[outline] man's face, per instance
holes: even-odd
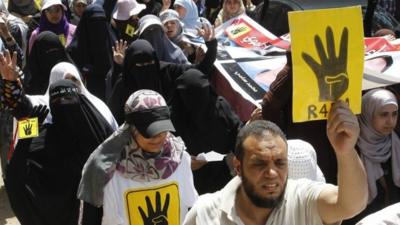
[[[235,166],[242,179],[242,187],[245,194],[255,206],[262,208],[272,208],[279,204],[283,198],[288,175],[287,158],[287,145],[281,137],[272,135],[268,133],[264,137],[258,138],[251,136],[246,138],[243,144],[244,150],[244,154],[242,162],[235,160]]]

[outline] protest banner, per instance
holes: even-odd
[[[299,122],[326,119],[331,106],[331,103],[339,99],[347,101],[352,111],[357,114],[361,112],[361,89],[363,72],[364,52],[364,46],[361,7],[351,7],[315,10],[289,12],[289,24],[291,36],[291,45],[293,64],[293,122]]]

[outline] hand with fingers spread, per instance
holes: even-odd
[[[335,43],[332,29],[329,25],[326,29],[326,51],[323,45],[320,37],[317,34],[314,39],[315,45],[321,62],[319,63],[307,53],[303,52],[302,55],[303,60],[306,62],[313,71],[318,81],[319,93],[319,101],[334,101],[339,99],[345,92],[348,88],[349,79],[347,73],[348,41],[348,27],[343,28],[340,42],[339,55],[336,57],[335,47]]]
[[[45,105],[36,105],[38,106],[34,106],[29,116],[30,117],[37,117],[39,125],[41,125],[43,123],[49,112],[49,110],[47,106]]]
[[[161,197],[159,192],[157,190],[156,194],[155,209],[153,206],[149,197],[147,195],[145,198],[148,211],[147,209],[147,215],[141,207],[137,207],[140,213],[143,220],[143,224],[146,225],[168,225],[168,210],[170,198],[170,194],[166,194],[165,202],[162,206],[161,201]]]
[[[115,46],[112,47],[113,53],[113,58],[116,63],[120,65],[122,65],[124,60],[125,54],[125,50],[127,49],[128,45],[127,46],[127,41],[125,41],[121,39],[121,40],[115,42]]]
[[[19,75],[18,71],[17,62],[17,52],[13,52],[12,57],[7,49],[2,55],[0,52],[0,73],[3,79],[12,81],[16,81],[17,80]]]
[[[358,121],[356,116],[352,112],[349,107],[347,103],[342,101],[338,101],[333,104],[328,116],[327,125],[327,135],[330,142],[336,153],[336,154],[345,153],[353,150],[356,144],[359,134],[360,130]]]

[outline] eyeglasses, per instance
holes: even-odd
[[[58,13],[62,11],[62,7],[59,5],[55,5],[53,6],[52,6],[46,9],[47,12],[52,13]]]

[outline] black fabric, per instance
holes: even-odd
[[[131,43],[126,52],[123,72],[121,77],[117,81],[115,85],[110,99],[108,104],[115,118],[120,125],[124,122],[124,105],[129,96],[134,92],[140,89],[150,89],[158,92],[166,99],[167,103],[171,100],[176,87],[175,80],[185,71],[191,68],[196,68],[200,70],[205,74],[210,74],[216,57],[217,43],[216,39],[215,39],[206,43],[208,49],[202,62],[197,65],[175,64],[173,63],[159,62],[150,43],[144,40],[137,40]],[[154,66],[139,69],[134,64],[139,63],[148,62],[154,59]]]
[[[27,85],[26,90],[27,94],[36,95],[42,95],[46,92],[48,85],[50,73],[53,66],[60,62],[68,62],[73,63],[71,59],[67,53],[63,45],[60,41],[58,36],[52,32],[48,31],[44,31],[39,34],[33,45],[28,57],[27,65],[27,69],[26,73],[29,78],[24,82],[28,84]]]
[[[147,126],[151,123],[155,121],[169,119],[169,111],[168,107],[164,106],[166,107],[161,107],[149,109],[143,109],[139,111],[133,112],[125,115],[125,121],[130,124],[136,126],[137,128],[139,123],[143,126]]]
[[[85,10],[76,29],[74,37],[67,49],[78,68],[86,80],[87,88],[91,93],[103,100],[105,100],[105,82],[106,76],[113,67],[113,56],[112,49],[115,39],[110,26],[106,19],[105,13],[102,7],[96,4],[91,4]]]
[[[101,225],[103,213],[103,209],[102,207],[98,208],[88,203],[84,202],[82,216],[82,225]]]
[[[50,99],[50,106],[53,118],[53,124],[47,124],[40,130],[39,137],[20,141],[7,168],[5,184],[10,201],[11,206],[21,225],[78,225],[79,209],[80,203],[76,196],[76,193],[81,176],[83,166],[92,151],[112,133],[112,129],[102,116],[84,96],[76,93],[64,95],[52,95],[55,97]],[[68,80],[62,80],[52,84],[50,92],[54,92],[58,88],[76,88],[73,82]]]
[[[143,3],[143,1],[138,0],[138,2],[146,5],[146,8],[141,11],[138,16],[140,18],[146,15],[153,14],[151,15],[159,16],[159,12],[160,13],[162,8],[162,4],[158,2],[155,0],[150,0],[146,3]]]
[[[211,86],[206,76],[199,71],[194,69],[189,69],[182,74],[176,81],[177,85],[177,92],[172,101],[171,118],[176,130],[176,135],[182,137],[186,145],[188,153],[195,156],[203,152],[207,152],[212,150],[223,154],[227,154],[233,151],[237,133],[242,124],[239,118],[234,112],[227,101],[222,97],[216,95]],[[225,185],[231,178],[227,165],[223,161],[209,163],[198,170],[194,171],[194,178],[196,189],[200,194],[204,193],[217,191]]]

